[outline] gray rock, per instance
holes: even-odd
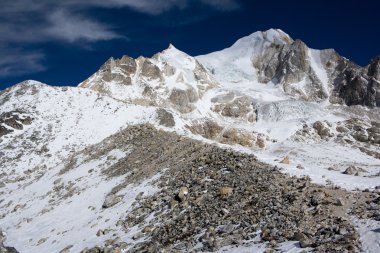
[[[357,167],[352,165],[348,167],[347,168],[343,173],[343,174],[352,175],[359,175],[359,172],[367,172],[367,171],[359,167]]]
[[[169,101],[174,105],[175,109],[176,109],[182,113],[188,113],[194,110],[195,106],[194,108],[193,102],[194,104],[199,99],[198,95],[194,89],[192,88],[188,88],[190,89],[183,90],[177,89],[173,89],[169,97]]]
[[[173,127],[175,126],[175,122],[174,118],[172,114],[166,110],[162,108],[161,108],[157,110],[157,117],[159,121],[159,124],[164,126],[167,127]]]
[[[302,241],[301,239],[299,243],[301,248],[305,248],[310,247],[314,244],[308,239],[303,239]]]
[[[114,194],[111,194],[107,195],[104,202],[102,206],[104,208],[108,208],[113,206],[120,202],[122,200],[122,196],[117,196]]]
[[[141,74],[146,77],[152,80],[155,79],[162,79],[162,77],[160,69],[150,61],[148,59],[144,59],[141,70]]]

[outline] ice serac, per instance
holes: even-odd
[[[132,102],[136,104],[157,106],[173,108],[183,113],[192,112],[195,108],[194,104],[201,98],[206,91],[214,87],[218,86],[218,83],[208,70],[194,58],[179,50],[170,44],[168,48],[150,58],[141,57],[134,59],[125,55],[120,59],[110,59],[93,75],[79,85],[80,87],[89,88],[125,102]]]

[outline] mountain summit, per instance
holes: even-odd
[[[379,252],[379,228],[380,90],[380,57],[375,58],[365,67],[360,67],[331,49],[317,50],[277,29],[256,32],[235,42],[231,47],[205,55],[193,57],[169,44],[168,48],[150,57],[108,59],[98,71],[75,87],[52,86],[29,80],[0,92],[0,252],[62,253],[81,252],[267,252],[271,251],[292,252],[312,251],[321,252]]]

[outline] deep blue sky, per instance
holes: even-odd
[[[118,58],[125,54],[133,57],[150,56],[166,48],[172,42],[177,48],[193,56],[218,50],[228,47],[236,40],[259,30],[266,30],[270,28],[280,28],[294,38],[302,39],[309,47],[320,49],[334,48],[342,55],[363,66],[372,58],[380,54],[380,2],[375,0],[316,1],[284,0],[280,1],[210,0],[94,0],[65,0],[60,1],[40,0],[2,0],[0,11],[0,90],[27,79],[33,79],[52,85],[76,85],[91,75],[111,56]]]

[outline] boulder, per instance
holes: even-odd
[[[115,196],[117,195],[110,193],[112,194],[107,195],[104,202],[102,206],[104,208],[108,208],[113,206],[120,202],[122,200],[122,196]]]
[[[175,125],[175,121],[173,116],[172,113],[171,113],[166,110],[162,108],[161,108],[157,110],[157,117],[159,121],[159,124],[166,127],[174,127]]]

